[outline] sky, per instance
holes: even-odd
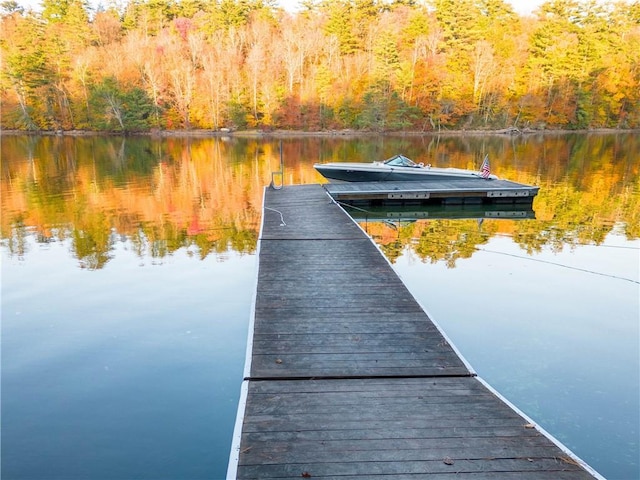
[[[516,12],[522,15],[531,13],[540,5],[545,1],[543,0],[506,0],[506,3],[510,3],[513,7]],[[298,3],[298,0],[279,0],[279,4],[287,9],[295,9],[295,7]]]
[[[538,6],[544,2],[544,0],[505,0],[509,3],[512,4],[516,12],[522,15],[529,14],[535,10]],[[17,0],[17,3],[27,8],[39,9],[39,6],[42,0]],[[290,9],[294,11],[299,2],[296,0],[279,0],[279,4],[289,10]],[[101,3],[100,0],[89,0],[92,5]]]

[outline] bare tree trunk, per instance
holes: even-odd
[[[120,126],[123,131],[125,130],[125,126],[123,120],[123,115],[122,106],[118,99],[113,94],[109,94],[104,96],[111,110],[111,112],[118,122]]]

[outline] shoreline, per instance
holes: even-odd
[[[15,136],[19,135],[40,136],[79,137],[102,136],[107,137],[130,136],[134,137],[145,136],[156,138],[177,138],[181,137],[210,138],[222,137],[257,138],[335,137],[351,138],[379,136],[392,137],[473,136],[506,136],[511,137],[549,135],[588,134],[640,133],[640,129],[625,129],[605,128],[572,130],[568,129],[541,130],[527,129],[520,130],[514,127],[496,130],[452,130],[430,131],[389,131],[385,132],[361,131],[349,129],[339,130],[311,131],[289,130],[282,129],[266,130],[253,129],[249,130],[230,130],[225,129],[217,130],[156,130],[144,132],[108,132],[77,130],[35,131],[13,130],[0,130],[0,136]]]

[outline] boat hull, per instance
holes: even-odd
[[[314,168],[327,179],[348,182],[368,182],[391,181],[432,181],[470,178],[484,180],[479,173],[467,170],[448,168],[442,168],[420,167],[416,168],[408,167],[388,167],[384,165],[359,164],[355,163],[330,163],[328,164],[315,164]]]

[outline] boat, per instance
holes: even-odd
[[[314,164],[314,168],[327,179],[349,182],[409,181],[430,181],[460,179],[469,179],[488,180],[497,179],[497,176],[490,174],[488,164],[488,158],[485,157],[481,171],[477,171],[455,168],[445,168],[433,167],[429,164],[417,163],[403,155],[399,154],[384,161],[378,161],[370,163],[340,162]]]

